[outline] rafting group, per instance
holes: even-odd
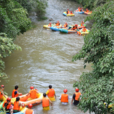
[[[50,110],[50,105],[53,106],[53,102],[56,101],[56,95],[55,91],[52,87],[52,85],[49,85],[49,88],[46,93],[42,93],[38,92],[39,91],[32,86],[31,85],[30,89],[29,93],[28,93],[24,95],[21,94],[23,93],[19,93],[18,89],[19,87],[17,85],[15,86],[13,91],[12,92],[12,98],[11,98],[4,94],[4,90],[5,86],[3,85],[1,85],[0,88],[0,112],[4,112],[2,111],[5,110],[6,114],[34,114],[34,112],[31,108],[34,106],[38,105],[38,104],[42,103],[43,110],[47,110],[46,111]],[[69,102],[69,95],[67,93],[67,89],[64,89],[62,94],[61,95],[59,99],[62,105],[67,105]],[[80,104],[79,103],[79,99],[80,100],[81,93],[80,93],[78,88],[76,88],[71,101],[71,104],[76,105]]]
[[[58,21],[54,24],[50,23],[47,25],[43,25],[43,27],[47,29],[51,29],[53,31],[59,31],[61,33],[66,33],[70,34],[73,33],[77,33],[79,35],[84,35],[89,33],[89,31],[86,27],[86,25],[82,20],[81,24],[68,25],[68,24],[66,21],[65,23],[62,27],[62,23],[61,25],[59,21]]]
[[[79,7],[78,8],[78,9],[74,11],[75,12],[79,14],[84,14],[89,15],[93,12],[87,9],[85,11],[83,8]],[[63,12],[63,15],[66,16],[75,16],[74,13],[68,9],[67,10],[66,12]]]

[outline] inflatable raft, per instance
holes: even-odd
[[[32,104],[34,106],[40,104],[42,102],[43,94],[44,93],[38,93],[39,98],[38,96],[38,98],[26,101],[19,101],[24,104],[26,105],[24,106],[28,106],[28,104]],[[26,96],[24,97],[23,98],[23,99],[27,99]],[[29,96],[27,96],[27,97],[28,97]]]
[[[78,9],[74,11],[79,14],[84,14],[84,11],[79,11]]]
[[[82,35],[84,35],[89,34],[90,30],[86,29],[86,31],[84,33],[82,30],[81,28],[81,30],[77,32],[77,34]]]
[[[62,33],[69,33],[67,34],[76,33],[78,31],[76,30],[72,30],[68,29],[70,30],[64,29],[60,29],[58,30]]]
[[[79,24],[78,27],[80,29],[86,27],[86,25],[85,23],[82,27],[81,24]]]
[[[14,113],[12,114],[25,114],[25,112],[27,108],[25,107],[23,108],[22,106],[20,109],[20,112]],[[3,104],[4,102],[3,100],[0,104],[0,109],[4,108],[3,107]],[[9,114],[11,113],[7,113],[5,114]],[[1,110],[1,112],[2,112],[2,111]]]
[[[87,12],[85,11],[84,10],[84,14],[88,15],[92,14],[92,11]]]
[[[43,28],[48,29],[52,28],[51,27],[47,25],[43,25]],[[56,25],[54,24],[52,24],[52,27]]]
[[[66,16],[76,16],[73,14],[68,14],[65,12],[63,12],[63,15]]]
[[[60,26],[56,26],[49,28],[53,31],[59,31],[60,28],[62,28],[61,24]]]

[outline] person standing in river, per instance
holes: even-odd
[[[59,99],[60,101],[61,99],[61,104],[63,105],[67,105],[69,101],[69,95],[67,93],[67,89],[64,89],[63,92],[65,93],[61,94],[61,95]]]
[[[49,85],[49,89],[47,90],[46,94],[51,101],[55,101],[56,97],[55,91],[52,87],[52,85]]]
[[[76,91],[73,95],[71,102],[71,104],[74,104],[75,106],[79,104],[79,100],[80,100],[81,93],[80,93],[78,88],[76,88],[75,91]],[[74,102],[73,103],[73,101],[74,101]]]
[[[52,107],[52,103],[49,98],[46,97],[46,93],[43,93],[42,106],[44,111],[45,109],[46,111],[50,110],[50,103]]]

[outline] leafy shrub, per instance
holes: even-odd
[[[83,73],[80,78],[80,81],[75,83],[74,86],[74,87],[78,87],[77,86],[82,90],[82,94],[83,94],[79,108],[83,110],[85,113],[88,109],[91,112],[95,112],[95,114],[106,114],[111,113],[109,114],[114,114],[114,112],[113,108],[111,109],[107,108],[110,103],[114,103],[114,1],[109,0],[103,5],[95,9],[91,15],[87,17],[85,21],[89,21],[93,20],[95,22],[94,23],[90,32],[84,39],[84,44],[80,52],[73,57],[73,61],[77,60],[78,59],[84,59],[84,67],[86,67],[86,63],[93,63],[92,67],[93,69],[91,72],[87,73]],[[105,101],[107,105],[104,105]]]

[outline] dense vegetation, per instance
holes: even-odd
[[[91,9],[95,8],[100,5],[104,4],[108,1],[111,1],[109,0],[72,0],[75,1],[83,6],[85,7],[83,8],[87,8]]]
[[[114,106],[113,108],[109,108],[109,104],[111,103],[114,104],[114,1],[112,0],[107,0],[107,2],[104,2],[104,0],[99,0],[102,1],[103,1],[104,4],[103,4],[98,7],[94,9],[93,13],[89,16],[87,17],[85,21],[93,21],[92,29],[88,35],[84,37],[84,44],[80,52],[73,57],[73,61],[80,59],[83,59],[84,61],[84,68],[86,67],[86,63],[93,63],[92,67],[93,69],[91,72],[87,73],[83,73],[80,78],[79,82],[74,83],[74,87],[79,87],[82,91],[82,98],[79,107],[81,109],[85,112],[88,110],[91,112],[95,112],[95,114],[106,114],[111,113],[109,114],[114,114]],[[100,2],[97,0],[87,0],[86,2],[89,1],[91,1],[90,5],[94,3],[92,2]],[[85,0],[81,0],[80,0],[80,4],[83,1],[83,3],[86,7]],[[90,6],[88,6],[88,7],[92,7]],[[75,0],[77,1],[79,0]],[[105,102],[105,106],[104,104]]]
[[[41,0],[0,0],[0,81],[1,79],[2,78],[6,78],[7,76],[3,71],[5,68],[5,63],[1,60],[4,58],[10,55],[13,50],[16,50],[21,49],[21,48],[13,43],[13,42],[17,35],[18,35],[25,32],[29,29],[31,28],[31,20],[29,18],[29,14],[34,11],[37,14],[38,18],[42,18],[44,16],[45,12],[46,4],[45,0],[39,1]]]

